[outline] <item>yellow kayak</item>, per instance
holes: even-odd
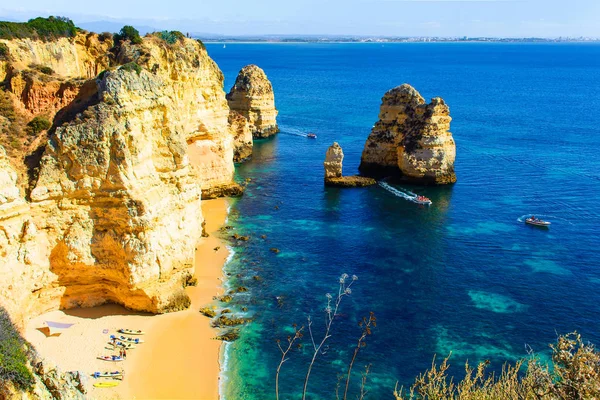
[[[119,382],[103,381],[105,382],[98,382],[93,384],[94,387],[105,388],[118,386],[121,383]]]

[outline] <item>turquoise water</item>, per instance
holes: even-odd
[[[546,356],[556,334],[579,330],[586,339],[600,344],[600,256],[598,252],[600,225],[600,112],[600,46],[585,44],[450,44],[261,44],[207,45],[209,52],[223,70],[228,90],[242,66],[255,62],[267,72],[275,90],[281,133],[273,139],[256,142],[253,160],[238,167],[238,179],[251,178],[245,196],[234,204],[230,220],[240,234],[252,235],[250,241],[235,248],[236,254],[227,266],[231,287],[246,286],[251,290],[235,296],[234,309],[246,308],[255,321],[242,329],[241,338],[228,347],[227,378],[224,392],[226,399],[274,399],[274,377],[280,354],[274,339],[288,336],[292,322],[303,325],[311,314],[317,335],[323,335],[325,293],[336,291],[338,275],[345,273],[358,275],[352,295],[343,301],[327,350],[317,361],[308,390],[312,399],[335,398],[336,374],[344,373],[360,331],[356,322],[373,310],[379,322],[358,357],[349,397],[357,395],[359,374],[366,364],[371,364],[367,398],[388,399],[397,380],[405,386],[430,365],[433,355],[453,353],[451,372],[462,376],[464,361],[492,360],[491,369],[499,370],[504,362],[525,356],[527,345]],[[420,207],[378,186],[349,190],[323,188],[323,159],[327,147],[337,140],[345,151],[344,173],[356,173],[364,143],[377,118],[380,100],[386,90],[405,82],[413,85],[426,98],[442,96],[450,106],[453,121],[451,127],[457,146],[456,171],[459,183],[450,187],[396,187],[428,196],[434,201],[430,208]],[[281,376],[282,398],[299,398],[309,356],[309,337],[303,337],[304,349],[294,351]],[[540,230],[518,221],[529,213],[553,221],[550,230]],[[301,136],[315,131],[317,141]],[[278,255],[269,251],[273,246],[281,250]]]

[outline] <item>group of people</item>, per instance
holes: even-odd
[[[124,348],[120,348],[119,351],[119,357],[125,360],[127,356],[126,349]],[[116,337],[112,337],[111,340],[113,347],[114,350],[116,350],[117,346],[117,341],[118,341]]]

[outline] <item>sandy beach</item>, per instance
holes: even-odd
[[[188,310],[162,315],[152,315],[133,312],[116,305],[107,305],[86,309],[55,311],[40,316],[30,321],[25,332],[25,338],[34,345],[42,357],[52,362],[64,371],[79,370],[91,375],[94,371],[124,371],[124,379],[120,385],[114,388],[94,388],[90,379],[90,398],[99,399],[218,399],[220,342],[214,339],[217,331],[209,326],[209,320],[197,311],[207,305],[222,292],[222,268],[229,254],[226,245],[214,234],[226,222],[228,203],[226,199],[203,201],[202,209],[209,237],[201,239],[197,247],[195,263],[195,275],[198,281],[197,286],[186,288],[193,303]],[[114,354],[108,342],[110,334],[116,334],[116,330],[125,327],[146,331],[144,336],[138,336],[146,342],[127,352],[127,360],[115,363],[98,360],[97,356]],[[44,320],[75,324],[58,336],[47,336]]]

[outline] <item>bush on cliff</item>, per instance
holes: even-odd
[[[9,50],[7,45],[3,43],[0,43],[0,60],[7,60],[9,55]]]
[[[174,44],[177,42],[181,41],[185,38],[184,34],[179,31],[166,31],[166,30],[156,34],[156,36],[163,40],[169,44]]]
[[[29,38],[44,40],[49,40],[62,37],[74,37],[79,29],[74,25],[73,21],[65,17],[59,17],[51,16],[47,18],[40,17],[32,19],[25,23],[9,22],[4,21],[0,22],[0,39]]]
[[[0,307],[0,396],[2,393],[2,386],[6,383],[13,383],[18,389],[25,390],[32,388],[34,381],[33,375],[27,366],[28,362],[27,354],[26,350],[28,346],[27,342],[22,338],[5,310]]]
[[[44,117],[40,116],[35,116],[27,125],[27,130],[30,135],[36,135],[41,132],[45,130],[48,130],[52,125],[50,121]]]
[[[121,70],[125,70],[126,71],[131,72],[135,71],[138,75],[141,73],[142,69],[142,67],[138,65],[138,64],[134,62],[130,62],[121,66],[119,69]]]
[[[139,31],[132,26],[126,25],[121,29],[119,33],[114,34],[113,38],[115,46],[119,46],[122,41],[129,40],[133,44],[142,44],[142,39],[139,33]]]

